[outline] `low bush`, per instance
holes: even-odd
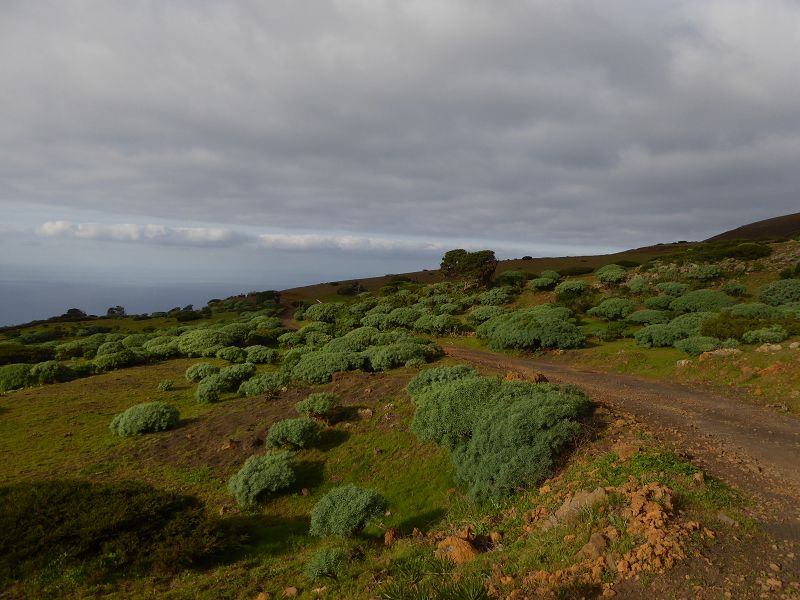
[[[250,397],[264,394],[269,395],[277,394],[289,381],[289,375],[284,372],[272,372],[255,376],[241,383],[238,389],[238,395]]]
[[[170,379],[167,379],[160,381],[157,387],[159,391],[170,391],[174,389],[174,381]]]
[[[626,286],[632,294],[639,295],[644,294],[650,290],[650,285],[648,281],[642,277],[637,276],[632,278],[626,282]]]
[[[478,295],[477,299],[480,304],[483,305],[497,306],[507,304],[513,301],[518,292],[512,287],[506,286],[492,288]]]
[[[684,275],[686,279],[698,281],[710,281],[718,279],[722,276],[722,270],[716,265],[710,264],[712,265],[699,265],[688,270]]]
[[[706,336],[693,336],[676,341],[674,347],[679,350],[693,356],[697,356],[705,352],[709,352],[719,348],[721,343],[718,338]]]
[[[228,488],[240,506],[244,508],[253,508],[259,500],[263,499],[267,496],[289,488],[296,481],[294,453],[287,451],[276,451],[261,455],[254,455],[249,457],[239,471],[231,477],[228,483]]]
[[[739,298],[745,296],[747,292],[747,288],[743,285],[737,282],[733,281],[729,281],[724,284],[721,288],[722,291],[730,296]]]
[[[498,306],[478,306],[470,311],[467,316],[467,320],[474,324],[479,324],[484,322],[491,318],[505,313],[505,309]]]
[[[440,357],[443,351],[435,344],[425,344],[414,341],[399,341],[383,346],[372,346],[363,353],[371,371],[385,371],[406,365],[411,362],[418,364],[420,360],[426,362]]]
[[[278,358],[278,354],[276,350],[267,347],[262,345],[253,345],[245,348],[246,356],[246,361],[255,364],[268,364],[276,362]]]
[[[246,363],[232,365],[221,369],[216,376],[219,380],[225,391],[234,391],[244,381],[251,378],[256,373],[256,367],[251,363]]]
[[[674,297],[667,295],[660,295],[647,298],[644,300],[644,304],[647,309],[664,311],[669,310],[671,302],[674,300]]]
[[[704,312],[696,312],[694,313],[689,313],[676,317],[670,321],[669,326],[674,335],[676,340],[697,335],[699,335],[703,323],[716,317],[716,313]]]
[[[524,273],[514,270],[508,270],[501,273],[495,277],[495,284],[499,286],[503,286],[522,287],[526,281],[526,277]]]
[[[96,370],[101,371],[108,371],[127,367],[141,362],[141,358],[135,354],[131,349],[125,349],[119,352],[97,356],[93,359],[93,364]]]
[[[335,409],[340,398],[335,394],[327,392],[313,393],[294,405],[297,412],[310,418],[327,418]]]
[[[637,345],[647,348],[656,347],[667,347],[673,345],[676,340],[674,334],[668,324],[652,324],[641,329],[633,335]]]
[[[303,448],[314,444],[319,441],[322,429],[322,425],[318,422],[309,418],[297,418],[277,421],[270,428],[265,439],[265,444],[267,447],[274,448],[289,446],[296,448]]]
[[[421,317],[414,322],[413,327],[413,331],[428,333],[441,336],[447,334],[457,332],[463,328],[461,321],[455,317],[449,314],[434,315],[426,314]]]
[[[789,336],[788,332],[782,327],[778,325],[774,325],[770,327],[748,331],[743,334],[742,338],[744,342],[749,344],[778,343],[786,340]]]
[[[562,274],[554,270],[544,270],[539,274],[539,278],[549,279],[553,281],[558,282],[562,278]],[[588,272],[592,272],[591,268]]]
[[[126,349],[126,346],[123,345],[121,341],[110,341],[102,344],[97,348],[95,356],[98,357],[118,353]]]
[[[521,309],[491,318],[476,328],[479,337],[487,340],[491,349],[518,349],[533,350],[541,348],[576,348],[584,345],[585,337],[577,326],[564,320],[564,309],[544,305],[532,308]]]
[[[671,317],[669,312],[661,310],[646,309],[633,312],[626,317],[626,321],[630,323],[646,325],[655,324],[661,324],[669,322]]]
[[[314,581],[326,577],[336,580],[340,572],[347,563],[348,559],[348,553],[343,548],[322,548],[316,552],[308,561],[304,570],[304,574],[309,581]]]
[[[800,302],[800,279],[793,279],[784,279],[773,282],[762,288],[759,295],[761,300],[765,303],[773,306],[777,306],[796,302]]]
[[[389,318],[388,314],[382,313],[375,313],[371,314],[368,314],[363,317],[360,322],[362,326],[383,330],[389,327]]]
[[[423,311],[417,308],[411,307],[399,307],[401,308],[396,308],[389,313],[386,323],[387,327],[401,327],[409,329],[412,328],[416,320],[422,316]]]
[[[727,312],[723,312],[712,318],[706,320],[701,324],[699,333],[704,336],[715,337],[721,339],[734,339],[741,340],[745,332],[753,329],[755,320],[745,316],[735,316]]]
[[[580,276],[583,275],[590,274],[594,272],[594,268],[590,266],[586,265],[574,265],[576,266],[567,267],[559,270],[558,273],[560,277]],[[544,277],[547,270],[541,273],[541,277]]]
[[[668,296],[677,297],[681,296],[687,292],[689,288],[688,284],[672,281],[659,283],[654,287]]]
[[[779,319],[782,315],[781,310],[776,307],[761,303],[744,303],[734,305],[722,311],[734,317],[743,317],[747,319]]]
[[[246,352],[241,348],[234,346],[229,346],[219,349],[216,353],[216,358],[233,363],[242,363],[246,360],[247,356]]]
[[[0,548],[0,585],[6,589],[14,581],[45,582],[47,572],[56,565],[58,576],[66,578],[78,571],[86,583],[100,583],[111,575],[129,577],[153,571],[161,575],[170,575],[200,563],[228,546],[227,537],[219,527],[218,521],[207,516],[201,502],[191,496],[179,496],[134,482],[94,483],[86,481],[45,480],[18,483],[0,488]],[[63,588],[40,593],[28,590],[32,597],[54,597],[63,595]]]
[[[607,320],[619,320],[624,318],[633,312],[636,307],[636,303],[628,298],[609,298],[602,301],[599,305],[588,310],[587,315]]]
[[[457,365],[453,366],[445,366],[426,369],[422,371],[410,380],[406,388],[409,395],[412,399],[429,390],[433,387],[446,382],[454,381],[477,376],[477,372],[474,368],[463,365]]]
[[[119,436],[129,436],[168,430],[176,427],[180,420],[179,411],[173,406],[163,402],[149,402],[135,405],[114,417],[110,425],[111,432]]]
[[[195,392],[195,397],[198,402],[203,404],[217,402],[226,390],[226,385],[218,373],[207,376],[200,381]]]
[[[8,391],[22,388],[30,384],[30,377],[31,365],[27,364],[9,364],[0,367],[0,391]]]
[[[54,358],[55,354],[53,348],[37,346],[28,346],[14,342],[0,342],[0,366],[15,363],[35,363],[48,361]]]
[[[312,384],[321,384],[328,383],[335,373],[358,369],[363,366],[363,359],[358,353],[313,351],[302,355],[291,371],[293,378]]]
[[[208,376],[216,374],[220,372],[220,368],[209,363],[200,362],[202,363],[196,363],[187,368],[185,374],[185,378],[192,383],[197,383]]]
[[[688,292],[680,297],[674,299],[670,304],[670,309],[676,312],[717,312],[724,308],[735,304],[735,300],[721,291],[706,289],[701,289]]]
[[[329,323],[334,323],[343,305],[340,303],[317,303],[312,305],[305,310],[304,319]]]
[[[222,330],[204,329],[196,329],[185,332],[178,338],[177,347],[181,354],[191,357],[211,357],[216,355],[217,351],[225,347],[233,344],[234,337]]]
[[[315,536],[322,537],[334,536],[339,537],[349,536],[361,530],[371,521],[382,516],[388,507],[386,500],[374,490],[362,488],[350,484],[334,488],[324,495],[314,507],[311,513],[310,533]]]
[[[362,352],[371,345],[373,339],[379,334],[379,330],[373,327],[367,327],[363,326],[352,330],[342,336],[333,339],[323,346],[322,350],[328,352]]]
[[[576,281],[566,281],[557,285],[555,289],[557,303],[568,308],[577,313],[583,312],[594,305],[598,293],[596,289],[584,281],[578,280]]]
[[[544,277],[539,277],[531,280],[527,282],[527,287],[536,292],[542,291],[551,290],[556,286],[558,282],[557,280]]]
[[[602,283],[606,285],[617,285],[622,283],[627,277],[627,272],[625,268],[616,264],[609,264],[598,269],[595,274],[596,278]]]
[[[49,384],[68,381],[76,377],[75,372],[70,368],[54,360],[52,360],[38,363],[31,367],[29,375],[29,379],[31,383],[44,384]]]

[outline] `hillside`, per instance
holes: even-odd
[[[800,236],[800,213],[795,213],[787,215],[771,218],[741,226],[709,238],[707,241],[732,240],[772,240],[785,239]]]

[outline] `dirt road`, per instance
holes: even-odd
[[[709,473],[761,499],[759,512],[777,536],[800,540],[800,420],[771,410],[682,385],[581,369],[542,361],[516,358],[484,351],[445,346],[448,356],[477,365],[519,371],[534,371],[544,373],[550,381],[575,384],[583,389],[598,403],[619,412],[630,414],[646,425],[659,437],[669,441]]]

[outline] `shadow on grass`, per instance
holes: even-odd
[[[294,485],[290,488],[289,492],[298,492],[305,488],[312,489],[320,485],[324,482],[324,461],[320,460],[316,461],[305,460],[296,462],[295,470],[296,480]]]
[[[344,443],[351,437],[351,433],[345,431],[330,429],[326,429],[321,434],[319,442],[314,446],[320,450],[325,451],[330,450]]]
[[[282,554],[294,546],[297,539],[307,537],[310,523],[308,517],[298,517],[284,518],[262,514],[254,515],[243,514],[226,518],[221,526],[233,538],[237,539],[238,543],[212,558],[210,564],[229,564],[250,556],[267,554],[272,555]]]
[[[437,523],[443,518],[446,513],[446,509],[435,509],[416,514],[405,519],[398,524],[398,529],[403,536],[412,532],[415,527],[423,531],[427,531],[431,526]]]
[[[360,409],[367,408],[363,405],[351,405],[339,407],[336,412],[336,413],[331,416],[330,421],[331,425],[341,422],[347,422],[356,421],[360,419],[358,412]]]

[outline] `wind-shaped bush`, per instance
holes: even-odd
[[[275,451],[262,455],[256,455],[249,457],[239,471],[228,481],[228,488],[240,506],[247,508],[253,507],[260,499],[290,487],[296,481],[294,454],[289,451]]]
[[[313,420],[308,418],[299,418],[295,419],[287,419],[275,422],[270,428],[265,439],[265,446],[272,448],[277,448],[285,446],[290,446],[296,448],[303,448],[314,444],[319,441],[322,428],[319,422]]]
[[[172,405],[162,402],[150,402],[135,405],[114,417],[110,425],[111,432],[119,436],[128,436],[168,430],[174,428],[180,421],[179,411]]]
[[[530,280],[527,284],[528,288],[534,291],[541,291],[550,290],[554,288],[558,282],[556,279],[547,278],[543,277],[539,277]]]
[[[304,319],[329,323],[334,323],[343,305],[340,303],[317,303],[305,310]]]
[[[627,298],[609,298],[604,300],[597,306],[588,310],[586,314],[606,320],[619,320],[624,318],[634,311],[636,307],[636,303]]]
[[[382,516],[388,507],[386,500],[376,491],[349,484],[335,488],[324,495],[312,510],[310,530],[311,535],[322,537],[334,536],[339,537],[346,537],[361,530],[371,521]]]
[[[526,309],[521,309],[491,318],[476,328],[478,336],[487,340],[491,349],[517,349],[534,350],[540,348],[580,348],[585,342],[585,337],[578,327],[564,320],[564,314],[569,314],[568,309],[543,306]]]
[[[689,292],[671,301],[670,305],[670,309],[677,312],[717,312],[726,307],[733,305],[736,301],[726,294],[720,291],[707,289],[702,289]]]
[[[609,264],[598,269],[595,275],[600,282],[609,285],[614,285],[622,283],[627,278],[627,272],[625,268],[616,264]]]
[[[363,366],[363,359],[359,354],[347,352],[336,352],[314,351],[303,354],[291,372],[294,378],[308,383],[317,384],[328,383],[336,373],[358,369]]]
[[[202,362],[200,363],[196,363],[187,368],[185,374],[185,378],[192,383],[197,383],[208,376],[216,374],[219,372],[220,368],[209,363]]]
[[[297,412],[311,418],[326,418],[334,411],[340,398],[335,394],[327,392],[313,393],[294,405]]]

